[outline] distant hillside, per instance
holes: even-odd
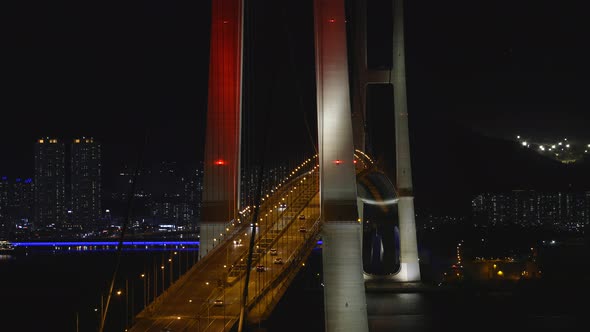
[[[508,189],[532,189],[542,191],[590,190],[590,160],[586,159],[572,164],[564,164],[541,155],[533,150],[525,148],[512,141],[486,137],[470,132],[464,132],[462,141],[465,147],[470,151],[465,153],[474,157],[463,159],[467,166],[470,181],[474,184],[473,191],[489,190],[494,191],[504,191]]]
[[[413,142],[413,174],[417,207],[447,213],[451,211],[467,211],[472,196],[482,192],[505,192],[514,189],[531,189],[541,191],[564,191],[568,190],[579,191],[590,190],[590,162],[589,158],[573,164],[566,164],[544,157],[532,150],[521,147],[516,142],[485,136],[467,129],[455,127],[428,131],[429,140],[416,137]]]

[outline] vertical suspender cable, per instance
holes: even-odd
[[[246,272],[243,292],[242,297],[240,315],[238,325],[238,332],[242,332],[246,321],[247,313],[248,287],[252,265],[252,256],[254,248],[256,233],[256,224],[258,221],[260,213],[262,190],[262,183],[264,178],[265,166],[265,158],[268,136],[268,127],[270,115],[268,104],[264,111],[264,119],[262,123],[262,129],[255,132],[259,134],[262,131],[262,143],[258,146],[260,150],[258,158],[254,158],[254,161],[258,162],[258,173],[254,206],[254,210],[252,220],[252,231],[249,243],[248,257],[246,267]],[[248,7],[248,15],[245,16],[249,18],[249,22],[253,22],[253,4]],[[254,29],[253,25],[249,25],[248,41],[253,42],[252,34]],[[249,52],[252,52],[252,44],[248,48]],[[251,99],[253,94],[248,94]],[[252,56],[248,59],[252,62]],[[254,146],[251,150],[255,150]],[[250,62],[250,67],[253,64]],[[273,85],[271,81],[271,88]],[[249,110],[252,111],[253,107]]]
[[[299,97],[298,99],[299,105],[303,115],[305,127],[306,127],[309,139],[313,149],[317,155],[318,152],[317,142],[314,142],[312,134],[311,129],[307,120],[306,114],[304,110],[303,96],[300,79],[298,76],[294,75],[296,93]],[[285,29],[285,33],[287,36],[288,41],[287,43],[289,59],[291,69],[293,74],[297,73],[294,52],[292,47],[294,43],[292,34],[288,28],[286,23],[282,24]],[[282,21],[287,22],[287,20],[290,16],[287,13],[287,7],[285,6],[282,13],[283,17]]]
[[[253,51],[253,40],[252,36],[253,30],[253,17],[252,10],[253,4],[244,2],[244,34],[247,38],[244,38],[244,47],[246,50],[244,58],[248,61],[243,65],[248,69],[244,76],[244,81],[249,83],[245,87],[247,90],[246,98],[248,107],[244,107],[247,111],[247,137],[247,142],[245,142],[245,153],[246,157],[245,166],[248,170],[248,186],[253,185],[252,180],[256,180],[257,185],[254,199],[250,195],[252,190],[248,190],[248,200],[252,209],[252,214],[250,220],[253,226],[249,244],[248,256],[242,294],[240,313],[238,320],[238,332],[243,332],[246,316],[249,278],[250,274],[252,250],[256,230],[255,225],[258,218],[258,213],[260,202],[260,183],[262,175],[260,174],[256,177],[257,173],[253,171],[252,158],[251,154],[255,147],[254,140],[252,139],[254,128],[253,114],[254,107],[252,107],[253,101],[253,92],[252,75],[253,59],[252,55]]]
[[[138,158],[136,163],[136,167],[131,186],[128,198],[127,215],[122,228],[117,248],[116,264],[111,281],[105,307],[100,321],[99,332],[103,332],[106,318],[115,282],[121,259],[121,255],[125,233],[131,217],[133,209],[133,200],[135,193],[136,184],[138,175],[142,166],[143,156],[146,145],[147,145],[148,133],[146,132],[145,138],[142,146],[138,154]]]

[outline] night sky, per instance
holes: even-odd
[[[0,147],[2,151],[1,173],[15,177],[32,176],[34,140],[43,136],[56,136],[68,140],[76,136],[93,136],[103,143],[104,168],[114,169],[124,162],[133,162],[147,136],[146,161],[170,160],[194,164],[201,157],[207,96],[210,1],[44,1],[34,0],[5,3],[0,10],[0,38],[2,57],[0,68]],[[586,11],[582,1],[444,1],[406,1],[406,42],[408,101],[417,205],[448,206],[439,197],[470,194],[487,188],[484,182],[473,182],[479,174],[464,161],[478,159],[481,165],[502,157],[487,156],[478,149],[477,139],[506,138],[521,134],[545,136],[567,136],[590,140],[587,93],[589,89]],[[276,129],[268,134],[271,151],[309,151],[312,144],[305,123],[315,125],[314,113],[315,103],[312,0],[292,1],[264,0],[254,4],[254,19],[245,41],[253,47],[245,52],[253,59],[245,70],[250,98],[245,102],[259,125],[267,124]],[[504,189],[509,190],[519,182],[513,176]],[[511,175],[495,173],[496,179],[504,179]],[[275,138],[280,134],[294,138],[281,140]],[[265,112],[272,112],[271,121],[264,117]],[[523,169],[531,169],[535,165],[519,165]]]

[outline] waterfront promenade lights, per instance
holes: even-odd
[[[178,260],[177,267],[178,272],[177,279],[177,280],[181,278],[180,277],[182,273],[182,251],[180,252],[180,256],[177,251],[174,251],[173,255],[177,256],[177,262]],[[187,268],[186,266],[185,269]]]
[[[162,281],[162,292],[164,292],[165,288],[165,279],[164,281],[165,277],[164,275],[165,271],[165,266],[163,265],[161,265],[162,279],[161,277]]]
[[[145,310],[145,308],[147,304],[147,278],[145,273],[141,273],[140,277],[143,281],[143,307]]]
[[[128,293],[127,280],[126,283],[126,291],[124,292],[121,290],[117,290],[115,293],[118,298],[122,298],[123,292],[125,295],[125,310],[121,312],[124,314],[124,318],[122,322],[123,328],[124,329],[125,329],[127,325],[128,311]]]
[[[172,284],[173,280],[173,265],[172,265],[173,263],[172,258],[169,258],[168,261],[170,266],[169,277],[169,287]]]

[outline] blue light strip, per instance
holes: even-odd
[[[95,242],[85,241],[83,242],[15,242],[12,244],[16,247],[17,246],[117,246],[119,242],[117,241],[97,241]],[[124,241],[123,244],[125,246],[133,246],[156,245],[199,245],[199,241]]]
[[[95,242],[85,241],[83,242],[15,242],[11,243],[16,247],[17,246],[29,247],[42,246],[55,246],[59,247],[64,246],[117,246],[119,242],[115,241],[97,241]],[[124,241],[123,244],[125,246],[142,246],[149,245],[147,246],[168,245],[199,245],[201,241]],[[320,239],[317,243],[318,245],[322,245],[322,241]]]

